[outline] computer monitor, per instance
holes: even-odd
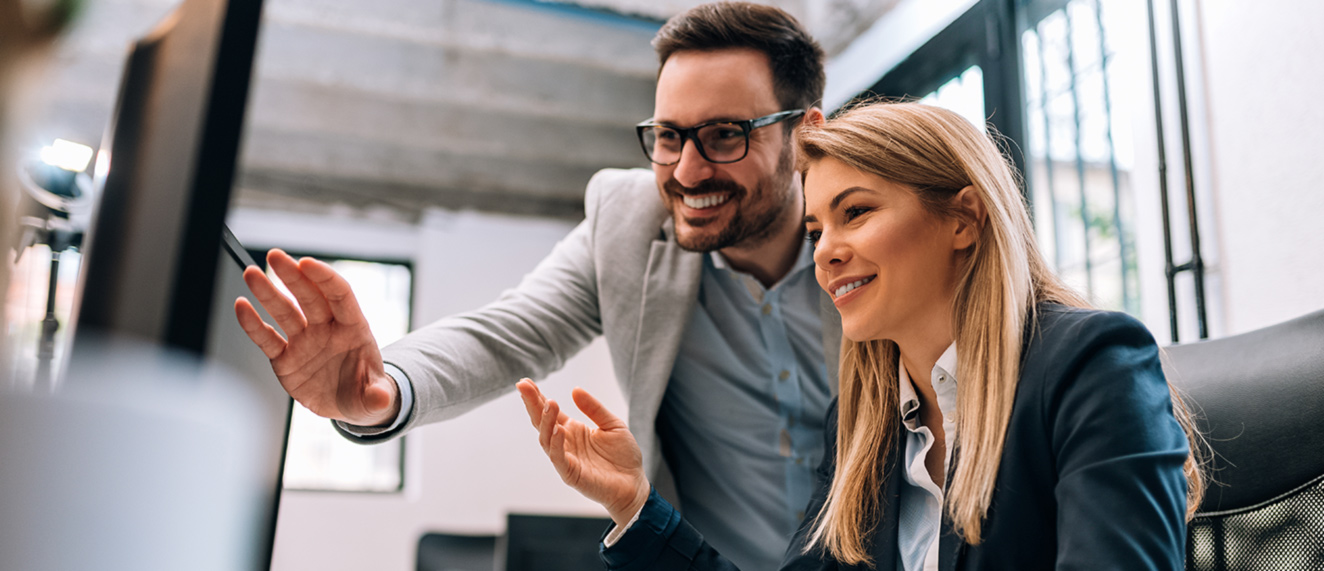
[[[244,568],[265,569],[270,565],[291,401],[280,386],[262,352],[248,340],[233,315],[233,300],[246,292],[239,267],[222,251],[222,234],[236,172],[261,16],[262,0],[185,0],[133,46],[127,60],[114,116],[97,157],[94,178],[99,202],[85,241],[84,261],[72,314],[72,360],[104,358],[108,339],[126,339],[194,360],[209,369],[221,364],[235,375],[159,380],[187,385],[223,378],[248,385],[243,390],[258,397],[237,420],[259,415],[255,424],[272,427],[244,455],[245,473],[232,475],[246,488],[235,497],[255,505],[245,512]],[[69,383],[107,383],[94,375],[70,376]],[[139,461],[171,463],[169,457]]]
[[[221,236],[235,175],[261,12],[261,0],[186,0],[132,47],[124,73],[115,114],[97,157],[94,178],[101,195],[85,244],[86,250],[74,312],[76,348],[80,331],[88,329],[133,337],[199,354],[205,353],[211,320]]]

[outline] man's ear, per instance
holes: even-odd
[[[987,221],[987,211],[983,199],[973,186],[965,186],[953,199],[955,209],[961,214],[957,219],[957,223],[954,246],[958,250],[963,250],[973,245],[978,237]]]
[[[825,117],[822,111],[819,107],[812,107],[804,114],[804,120],[805,124],[817,127],[823,125],[825,122]]]

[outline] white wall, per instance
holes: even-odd
[[[1318,98],[1324,89],[1319,60],[1324,53],[1324,36],[1317,27],[1324,18],[1324,3],[1308,1],[1241,2],[1230,0],[1205,0],[1198,3],[1202,37],[1197,40],[1203,54],[1208,128],[1216,227],[1206,230],[1219,235],[1224,295],[1221,301],[1226,333],[1236,334],[1286,320],[1324,307],[1324,232],[1320,231],[1324,205],[1324,105]]]
[[[602,510],[561,483],[542,452],[518,398],[512,393],[457,419],[415,430],[406,439],[405,491],[399,494],[368,494],[285,492],[281,503],[273,570],[412,570],[418,538],[428,531],[475,534],[500,534],[508,512],[605,516]],[[519,281],[573,226],[568,222],[461,212],[427,212],[418,225],[356,219],[351,213],[331,218],[279,214],[241,209],[231,215],[230,227],[248,247],[275,247],[374,258],[412,259],[415,264],[414,322],[417,327],[450,314],[482,306]],[[566,401],[571,387],[583,386],[623,416],[626,408],[614,381],[605,345],[600,339],[540,386],[556,399]]]

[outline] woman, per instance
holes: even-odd
[[[1202,489],[1186,412],[1163,378],[1156,345],[1144,326],[1123,314],[1094,311],[1050,272],[1039,254],[1013,171],[989,138],[951,111],[915,104],[871,104],[798,132],[806,202],[806,235],[814,244],[817,279],[841,312],[843,331],[839,400],[829,412],[826,454],[818,488],[784,559],[783,569],[1181,569],[1186,522]],[[581,389],[572,393],[576,403],[599,427],[596,431],[565,416],[525,380],[518,385],[544,448],[563,480],[606,507],[617,525],[605,540],[604,558],[612,569],[730,569],[730,565],[649,488],[636,446],[621,422]]]

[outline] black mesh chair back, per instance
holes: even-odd
[[[416,560],[416,571],[497,571],[497,537],[492,535],[481,535],[477,536],[436,533],[428,533],[420,537]]]
[[[1324,310],[1287,322],[1237,336],[1167,348],[1164,366],[1169,380],[1183,392],[1213,453],[1205,473],[1211,480],[1197,514],[1188,527],[1187,571],[1251,571],[1324,570]]]
[[[505,546],[498,544],[498,552],[504,553],[504,571],[590,571],[606,569],[598,553],[600,538],[613,522],[608,518],[520,514],[507,514],[507,532],[502,538]]]

